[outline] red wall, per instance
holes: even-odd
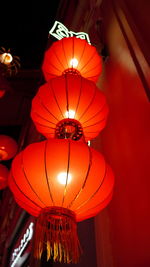
[[[114,170],[116,182],[113,199],[106,210],[96,217],[97,248],[98,266],[123,267],[150,267],[150,105],[142,83],[142,80],[134,65],[134,58],[132,58],[119,25],[114,14],[111,19],[106,21],[106,26],[107,30],[106,39],[110,55],[106,63],[101,85],[106,95],[110,109],[109,117],[107,127],[101,134],[101,141],[103,153]],[[127,36],[131,42],[134,53],[139,49],[138,45],[127,29],[126,23],[122,17]],[[141,56],[140,66],[145,68],[146,63]],[[99,146],[100,136],[94,143],[95,148]],[[148,67],[145,73],[150,73]]]

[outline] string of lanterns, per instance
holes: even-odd
[[[40,259],[44,250],[47,250],[47,261],[51,258],[55,261],[70,263],[74,263],[78,262],[81,251],[80,245],[77,234],[77,222],[94,216],[107,206],[112,197],[114,184],[114,176],[111,168],[100,153],[87,145],[87,141],[96,137],[105,126],[108,114],[108,108],[105,97],[98,89],[95,84],[100,74],[102,68],[101,63],[101,59],[94,47],[90,45],[84,40],[73,37],[68,37],[56,42],[45,53],[42,69],[46,80],[46,83],[40,87],[32,102],[31,113],[31,117],[38,131],[45,136],[47,140],[29,145],[14,158],[9,177],[9,185],[14,195],[16,202],[29,213],[37,218],[34,245],[34,254],[36,258]]]

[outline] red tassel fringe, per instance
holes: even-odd
[[[35,234],[34,256],[38,259],[40,259],[44,250],[47,250],[47,262],[51,258],[53,258],[53,261],[57,261],[63,263],[78,263],[81,252],[81,249],[77,233],[77,226],[75,218],[75,213],[68,209],[63,208],[59,207],[51,207],[49,208],[43,209],[37,220]]]

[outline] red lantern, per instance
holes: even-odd
[[[8,160],[14,157],[17,152],[18,146],[15,140],[9,136],[5,135],[0,135],[0,158],[1,162],[3,160]]]
[[[86,141],[96,137],[99,133],[105,126],[107,118],[108,112],[108,108],[104,94],[96,87],[95,83],[84,78],[78,75],[71,74],[67,74],[50,80],[49,82],[42,85],[36,95],[33,99],[32,104],[31,115],[32,119],[35,124],[38,131],[48,138],[54,137],[61,138],[65,138],[65,134],[72,134],[74,140],[80,139],[83,133]]]
[[[97,81],[102,69],[102,63],[101,58],[97,52],[95,47],[94,47],[86,42],[88,41],[78,38],[74,37],[70,37],[68,38],[64,38],[58,41],[54,42],[52,46],[45,52],[42,68],[46,81],[47,81],[56,76],[59,76],[63,74],[71,71],[81,75],[86,78],[95,82]]]
[[[79,256],[78,245],[78,240],[76,232],[76,222],[94,216],[109,203],[112,196],[114,181],[114,177],[111,169],[105,161],[102,155],[82,142],[77,142],[67,139],[63,140],[55,139],[51,139],[37,143],[34,143],[30,145],[23,151],[16,156],[12,163],[11,174],[9,177],[9,185],[19,205],[34,216],[38,216],[35,241],[35,257],[40,258],[47,239],[47,252],[48,258],[53,257],[55,261],[76,262]]]
[[[8,183],[8,177],[9,171],[6,166],[5,166],[1,164],[0,165],[0,190],[5,189],[3,188],[7,187]]]

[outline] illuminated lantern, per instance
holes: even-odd
[[[4,53],[0,55],[0,61],[1,63],[6,64],[6,65],[11,63],[13,59],[12,55],[9,53]]]
[[[8,177],[9,171],[6,166],[5,166],[1,164],[0,165],[0,190],[5,189],[3,188],[7,187],[8,183]]]
[[[17,73],[19,68],[20,68],[20,58],[17,56],[12,56],[11,51],[10,53],[10,49],[7,50],[3,47],[1,47],[0,50],[0,66],[4,75],[8,75],[12,76],[10,75],[15,74]]]
[[[99,133],[105,126],[107,118],[108,112],[108,108],[104,94],[96,87],[95,83],[86,79],[81,76],[76,75],[72,74],[66,74],[59,77],[52,79],[40,87],[32,102],[31,116],[34,123],[38,131],[42,133],[45,137],[49,138],[54,137],[61,138],[65,138],[67,134],[72,134],[74,140],[80,139],[83,134],[86,141],[96,137]]]
[[[66,139],[61,140],[57,139],[49,139],[38,143],[34,143],[25,148],[25,150],[19,153],[12,162],[11,173],[9,177],[9,185],[18,204],[31,214],[38,217],[37,221],[35,239],[35,257],[40,258],[44,249],[47,249],[47,259],[53,257],[54,261],[67,262],[77,262],[79,255],[79,243],[76,230],[76,222],[89,218],[94,216],[108,204],[112,197],[114,181],[114,177],[111,169],[100,153],[89,147],[84,143]]]
[[[18,146],[15,140],[9,136],[5,135],[0,135],[0,158],[1,162],[3,160],[8,160],[14,157],[17,152]]]
[[[85,40],[79,39],[81,38],[72,37],[68,37],[55,42],[52,45],[45,53],[42,68],[46,81],[47,81],[56,76],[60,76],[65,73],[72,72],[70,73],[74,72],[81,75],[86,78],[95,82],[97,81],[100,74],[102,70],[102,63],[101,58],[98,53],[95,47],[91,45]]]

